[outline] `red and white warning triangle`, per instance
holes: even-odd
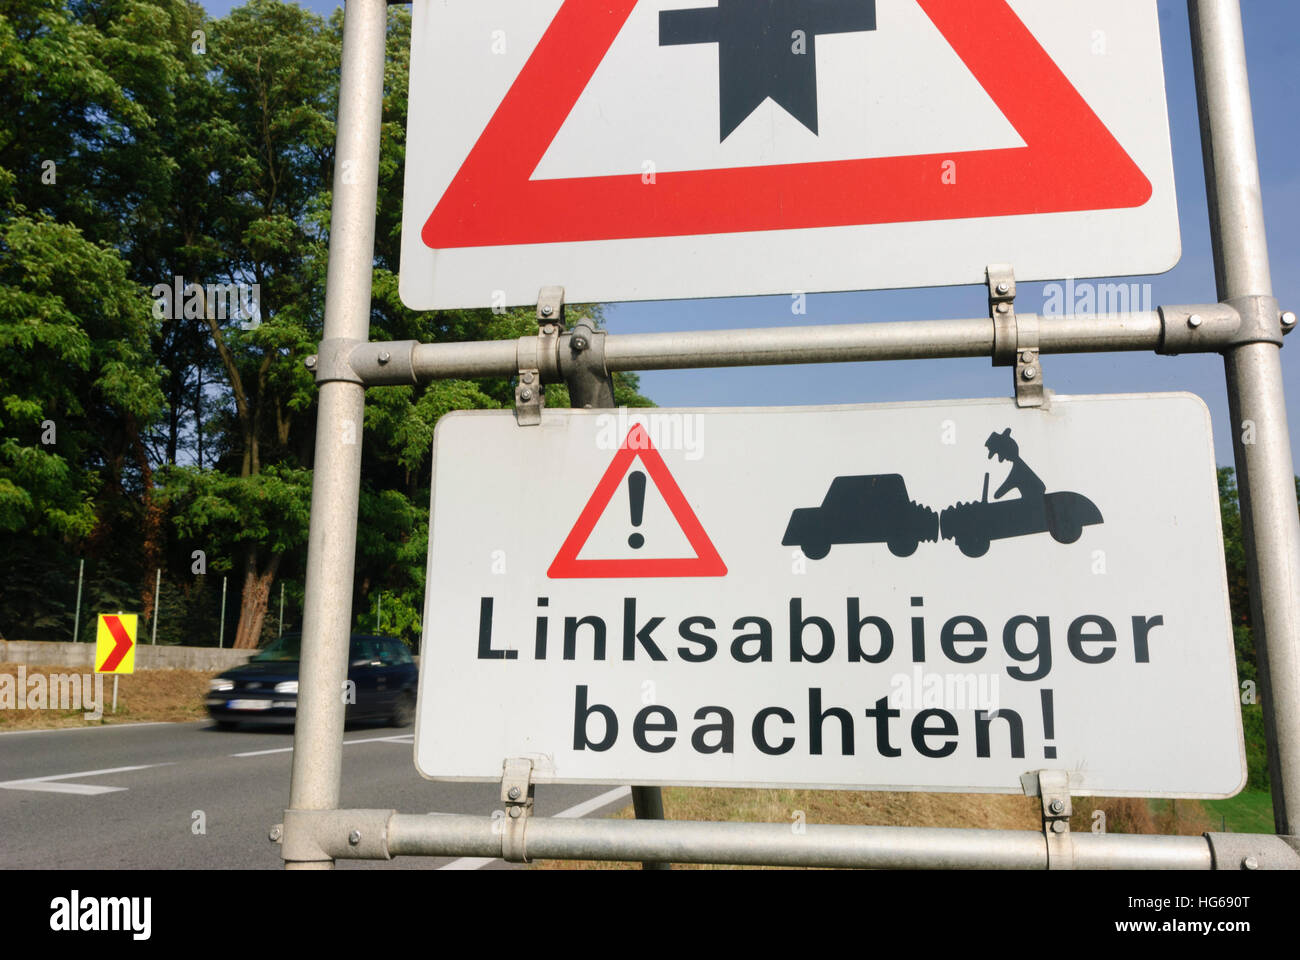
[[[725,577],[728,569],[662,457],[641,424],[633,425],[546,572],[549,578]],[[630,513],[622,498],[615,495],[629,487],[627,480],[638,461],[647,475],[634,484],[638,492],[630,497],[636,505]],[[634,527],[634,532],[627,539],[631,550],[611,549],[612,537],[600,534],[600,528],[616,528],[624,535]],[[659,555],[656,545],[685,548],[693,552],[690,556]],[[651,485],[658,496],[654,498],[645,497],[646,487]],[[649,502],[655,505],[646,517],[643,509]],[[597,548],[595,557],[589,543]]]
[[[607,75],[652,60],[659,65],[656,83],[699,67],[716,47],[703,41],[661,46],[655,5],[638,0],[565,0],[423,225],[421,237],[426,248],[447,249],[737,233],[1070,212],[1139,207],[1152,196],[1152,184],[1006,0],[879,0],[879,31],[823,35],[820,44],[870,43],[870,55],[827,57],[827,76],[816,79],[826,111],[817,134],[802,128],[769,99],[719,145],[714,99],[710,155],[674,156],[664,129],[684,128],[699,100],[716,95],[704,76],[687,89],[622,96],[620,110],[611,110],[608,91],[644,90],[629,73],[615,84]],[[891,102],[898,118],[880,115],[855,135],[853,114],[863,114],[862,98],[842,100],[841,114],[833,116],[835,90],[873,90],[868,107]],[[932,52],[922,64],[907,46],[910,63],[888,66],[899,37],[931,38]],[[657,131],[643,147],[615,123]],[[969,86],[976,98],[954,108],[959,83]],[[892,77],[910,68],[908,83],[882,90]],[[900,128],[919,139],[903,145],[889,141]],[[909,19],[887,31],[885,17]],[[728,149],[747,162],[727,164]],[[776,153],[763,154],[764,144],[781,144]],[[684,69],[663,70],[669,57]],[[854,75],[855,63],[875,73]],[[836,147],[837,130],[849,138]]]

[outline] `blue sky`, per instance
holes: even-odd
[[[979,359],[646,372],[642,377],[642,391],[662,406],[850,403],[1004,396],[1010,391],[1010,372]],[[1300,306],[1300,178],[1295,117],[1300,98],[1300,74],[1295,65],[1295,37],[1300,35],[1300,4],[1287,0],[1244,0],[1245,29],[1275,295],[1287,310]],[[805,317],[792,318],[789,296],[617,304],[607,309],[608,326],[613,333],[945,318],[981,316],[986,310],[982,286],[809,295]],[[1181,0],[1158,0],[1183,248],[1182,262],[1167,274],[1136,280],[1151,282],[1153,304],[1214,302],[1215,290],[1186,4]],[[1101,355],[1048,356],[1044,365],[1046,386],[1060,393],[1076,394],[1186,390],[1200,395],[1212,410],[1217,461],[1232,464],[1223,364],[1219,355],[1163,357],[1148,353],[1114,353]],[[1283,353],[1294,456],[1300,450],[1294,425],[1300,424],[1300,358],[1295,341]],[[1022,309],[1041,313],[1043,284],[1020,284],[1017,303]],[[204,4],[211,15],[220,17],[237,4],[224,0]],[[340,5],[329,0],[308,0],[307,6],[325,15]]]

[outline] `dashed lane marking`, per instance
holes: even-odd
[[[141,770],[170,764],[165,763],[128,766],[57,775],[0,782],[0,789],[86,795],[94,795],[124,791],[129,788],[123,787],[64,782],[68,780]]]
[[[414,734],[407,734],[394,736],[367,738],[349,741],[343,741],[344,746],[357,744],[377,742],[389,742],[410,744],[414,742]],[[261,756],[280,753],[293,752],[294,747],[285,747],[254,751],[249,751],[232,754],[229,756],[241,758]]]

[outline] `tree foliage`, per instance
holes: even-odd
[[[1218,484],[1227,581],[1234,643],[1239,681],[1257,693],[1254,698],[1243,695],[1243,723],[1249,774],[1248,789],[1267,790],[1269,785],[1262,703],[1255,641],[1252,629],[1248,572],[1239,496],[1234,469],[1222,466],[1218,471]],[[1296,499],[1300,502],[1300,475],[1295,479]]]
[[[155,570],[163,569],[159,642],[215,642],[222,618],[222,583],[228,586],[226,643],[254,646],[279,626],[275,583],[287,588],[287,626],[295,626],[302,595],[317,389],[302,362],[322,337],[343,13],[325,19],[290,2],[251,0],[217,20],[189,0],[1,0],[0,5],[0,361],[0,577],[0,634],[11,638],[71,639],[78,560],[87,561],[80,637],[99,608],[152,610]],[[506,381],[442,381],[433,384],[368,390],[363,436],[363,477],[354,607],[357,623],[417,638],[422,604],[433,427],[447,410],[508,407],[514,396]],[[514,338],[536,329],[530,310],[414,312],[402,305],[397,293],[410,37],[410,11],[390,10],[376,228],[371,337],[432,342]],[[185,296],[188,284],[255,289],[256,316],[224,315],[205,297]],[[615,393],[620,403],[645,406],[634,377],[618,376]],[[568,405],[563,385],[546,389],[550,405]]]

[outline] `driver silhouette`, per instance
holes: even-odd
[[[1027,501],[1043,501],[1046,491],[1045,485],[1020,457],[1018,444],[1011,436],[1009,427],[1000,433],[994,431],[986,441],[989,460],[996,454],[1000,461],[1011,461],[1013,465],[1006,479],[994,494],[994,498],[999,499],[1012,489],[1018,490],[1021,498]]]

